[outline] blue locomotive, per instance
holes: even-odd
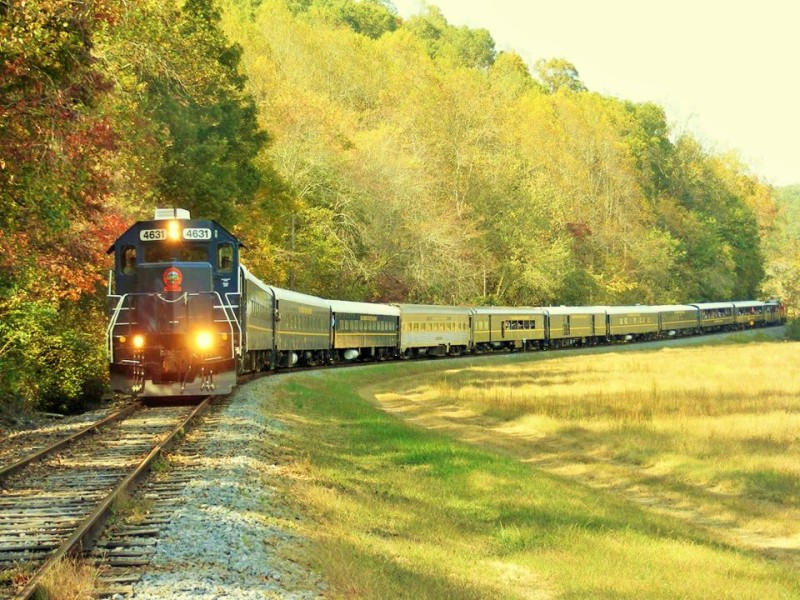
[[[157,209],[154,220],[138,222],[117,239],[108,252],[114,254],[114,267],[109,286],[109,321],[107,340],[112,388],[132,394],[164,396],[200,394],[210,392],[227,393],[235,385],[236,361],[242,339],[240,311],[239,241],[215,221],[191,219],[187,211],[180,209]]]

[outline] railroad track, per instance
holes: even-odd
[[[225,405],[227,399],[216,403],[211,414],[207,414],[178,448],[171,452],[167,468],[153,474],[137,489],[126,510],[121,511],[114,523],[105,530],[90,552],[86,553],[85,558],[99,570],[96,598],[125,597],[133,593],[133,587],[146,572],[153,569],[151,560],[156,551],[157,544],[176,514],[186,502],[187,488],[200,477],[196,472],[198,460],[205,456],[204,446],[210,434],[219,421],[218,413]]]
[[[3,481],[30,464],[42,459],[111,423],[124,418],[141,407],[137,402],[130,402],[118,410],[95,420],[81,421],[18,433],[0,443],[0,488],[3,488]]]
[[[0,599],[26,600],[34,594],[42,577],[63,558],[92,547],[115,503],[128,494],[147,472],[150,466],[185,430],[193,419],[207,409],[211,402],[209,398],[196,407],[165,407],[134,410],[65,442],[55,451],[41,450],[35,460],[17,461],[12,469],[4,468],[0,494]]]

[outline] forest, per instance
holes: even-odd
[[[672,129],[662,106],[601,95],[587,88],[568,58],[544,57],[530,65],[514,52],[498,51],[488,30],[451,25],[435,7],[402,20],[389,0],[46,0],[0,0],[0,404],[9,412],[33,408],[66,412],[102,395],[106,384],[104,336],[109,245],[133,220],[152,217],[153,207],[183,207],[196,216],[215,219],[238,235],[247,246],[243,261],[264,281],[303,292],[351,300],[508,305],[676,303],[779,296],[795,309],[800,301],[800,186],[773,190],[733,154],[712,152],[689,133]]]

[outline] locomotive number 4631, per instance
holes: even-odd
[[[183,238],[187,240],[210,240],[212,236],[210,228],[187,228],[183,230]]]
[[[140,231],[140,241],[152,241],[167,240],[167,233],[166,229],[144,229]]]

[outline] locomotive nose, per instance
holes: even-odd
[[[169,262],[171,263],[143,263],[139,265],[137,277],[137,287],[139,292],[146,293],[164,293],[168,294],[183,293],[196,293],[213,291],[212,272],[211,264],[205,263]]]

